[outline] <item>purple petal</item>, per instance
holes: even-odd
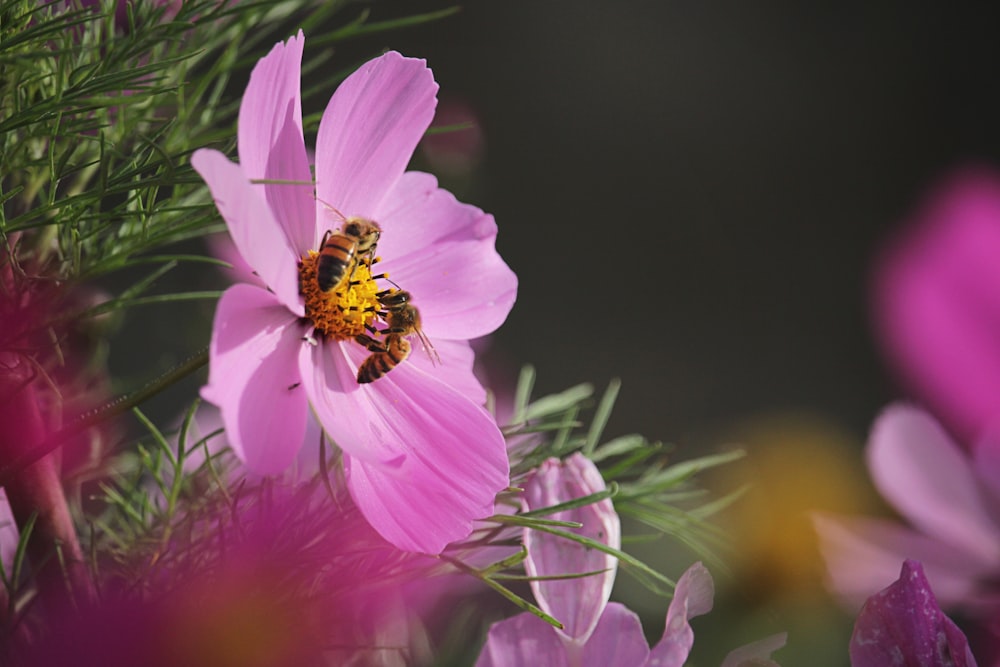
[[[779,667],[778,663],[771,659],[771,653],[785,646],[787,639],[787,633],[779,633],[745,645],[730,652],[719,667]]]
[[[273,213],[283,228],[291,246],[299,257],[318,244],[312,178],[303,137],[300,91],[300,74],[304,37],[300,31],[286,43],[277,43],[268,55],[261,59],[254,68],[241,103],[238,122],[238,148],[241,168],[248,178],[304,182],[308,185],[270,183],[263,185],[266,199]]]
[[[220,152],[209,149],[200,149],[192,155],[191,164],[207,183],[220,213],[227,224],[234,243],[241,256],[252,267],[285,307],[300,317],[305,312],[299,292],[298,262],[300,258],[289,244],[288,238],[271,212],[260,185],[252,185],[240,166],[230,161]]]
[[[868,600],[857,618],[849,649],[852,667],[885,667],[891,665],[918,665],[922,667],[975,667],[976,663],[964,635],[950,619],[942,613],[919,562],[907,559],[903,566],[898,580]]]
[[[523,613],[511,618],[492,624],[486,642],[476,662],[476,667],[524,667],[528,665],[544,665],[548,667],[569,667],[570,663],[562,642],[551,625],[531,613]]]
[[[614,581],[617,565],[615,557],[565,538],[526,528],[523,541],[529,553],[524,567],[531,577],[591,572],[600,572],[580,578],[532,581],[531,586],[539,607],[563,623],[565,637],[584,643],[596,626],[607,603]],[[606,489],[600,473],[592,461],[578,453],[562,461],[552,458],[542,463],[525,482],[523,502],[527,509],[535,510],[559,504]],[[571,531],[620,549],[620,521],[609,498],[585,506],[548,515],[552,520],[581,522],[582,528]]]
[[[202,397],[220,408],[229,443],[237,455],[253,473],[270,474],[282,472],[294,461],[303,440],[308,410],[306,393],[302,387],[297,364],[302,333],[295,317],[267,291],[250,285],[238,284],[228,289],[220,299],[216,311],[210,348],[209,383],[202,390]]]
[[[1000,558],[1000,532],[984,506],[970,462],[952,441],[937,422],[924,412],[909,406],[896,404],[885,409],[875,423],[867,449],[868,466],[874,482],[882,495],[918,528],[930,535],[962,549],[986,562],[997,562]]]
[[[595,629],[583,649],[581,667],[603,667],[621,665],[643,665],[648,657],[649,650],[639,618],[636,614],[620,603],[611,602],[607,605]]]
[[[931,193],[913,218],[891,239],[876,266],[873,296],[873,315],[882,347],[898,376],[912,392],[932,409],[964,442],[975,436],[980,429],[1000,419],[1000,282],[1000,176],[987,168],[967,168],[953,175]]]
[[[337,208],[343,215],[375,218],[383,199],[403,173],[417,144],[433,118],[438,86],[424,60],[406,58],[395,52],[389,52],[365,64],[341,83],[326,109],[320,123],[316,148],[316,198]],[[326,213],[318,203],[317,220]]]
[[[451,193],[438,188],[433,176],[417,172],[407,172],[389,194],[377,216],[385,231],[379,245],[379,252],[385,260],[379,267],[413,294],[422,314],[425,329],[429,335],[454,339],[469,339],[485,335],[495,330],[506,318],[516,298],[517,278],[495,250],[497,227],[493,217],[473,206],[459,203]]]
[[[645,667],[681,667],[687,659],[694,641],[693,631],[688,623],[689,619],[709,612],[712,608],[714,593],[714,583],[708,570],[699,562],[692,565],[678,580],[673,599],[668,608],[664,633],[659,643],[652,648]]]
[[[491,416],[481,407],[412,364],[404,363],[371,384],[358,386],[354,373],[365,350],[351,343],[347,357],[341,345],[322,345],[318,350],[301,356],[302,371],[314,410],[329,435],[344,450],[348,481],[353,498],[372,526],[386,539],[403,550],[437,554],[449,543],[469,536],[475,521],[492,515],[495,496],[510,483],[505,441]]]
[[[891,521],[881,519],[836,517],[823,514],[814,514],[812,518],[820,539],[822,553],[827,565],[830,587],[854,610],[858,609],[866,599],[896,575],[900,562],[910,557],[922,562],[928,577],[933,583],[939,599],[948,606],[969,601],[975,596],[978,586],[977,579],[990,576],[995,569],[993,564],[979,562],[951,544],[934,539]]]

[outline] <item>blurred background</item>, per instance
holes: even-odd
[[[635,432],[672,444],[683,459],[736,442],[749,448],[748,460],[721,488],[751,480],[756,488],[729,521],[736,545],[731,579],[718,572],[717,612],[695,623],[697,663],[711,665],[737,644],[784,629],[791,633],[782,664],[843,665],[852,620],[824,597],[804,510],[821,507],[847,512],[878,511],[860,455],[869,425],[882,406],[901,395],[873,340],[867,298],[869,271],[882,239],[919,206],[921,193],[959,164],[1000,164],[1000,99],[995,81],[1000,58],[995,9],[900,2],[815,4],[795,2],[469,2],[451,18],[392,35],[385,43],[350,43],[344,57],[361,57],[376,46],[427,59],[442,87],[439,124],[472,120],[478,127],[450,145],[428,144],[417,159],[464,199],[494,213],[500,227],[499,250],[520,277],[519,301],[492,343],[491,359],[514,369],[522,363],[535,364],[540,394],[588,381],[601,388],[614,377],[624,383],[607,435]],[[653,638],[662,632],[663,601],[648,601],[622,576],[615,594],[644,611],[644,626]],[[390,2],[372,4],[374,17],[445,7],[447,3]],[[692,556],[663,552],[643,555],[676,576]]]
[[[557,390],[571,383],[622,377],[624,391],[611,427],[679,441],[710,441],[723,423],[776,411],[818,414],[862,435],[876,410],[896,393],[872,343],[866,309],[866,275],[879,240],[915,207],[922,191],[957,163],[1000,160],[1000,97],[993,82],[1000,59],[1000,45],[993,32],[996,11],[922,9],[900,1],[825,10],[796,3],[553,2],[467,3],[454,17],[392,35],[385,46],[427,59],[442,87],[442,111],[461,104],[482,127],[483,145],[470,182],[458,184],[464,198],[495,214],[500,227],[498,248],[522,280],[518,303],[495,341],[505,355],[537,365],[541,390]],[[447,3],[374,3],[381,14]]]

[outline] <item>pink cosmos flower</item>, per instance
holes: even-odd
[[[874,485],[913,527],[889,519],[813,516],[828,570],[830,588],[851,608],[856,610],[865,599],[895,577],[899,563],[908,559],[919,560],[943,607],[958,609],[986,624],[1000,617],[1000,594],[992,584],[1000,577],[1000,470],[1000,447],[978,445],[970,458],[929,414],[909,405],[897,404],[887,407],[876,421],[865,452]]]
[[[876,261],[873,284],[872,315],[877,336],[889,365],[912,397],[923,402],[963,442],[972,442],[984,428],[1000,425],[1000,174],[983,167],[962,169],[941,183],[926,198],[914,216],[889,239]]]
[[[524,531],[523,540],[529,555],[525,563],[526,573],[533,578],[559,574],[602,573],[573,579],[531,580],[531,587],[540,608],[563,623],[565,629],[557,631],[569,647],[582,647],[593,632],[609,599],[618,562],[614,556],[550,534],[529,529]],[[564,461],[551,457],[530,474],[524,484],[523,508],[527,510],[545,508],[602,491],[606,488],[596,464],[577,452]],[[620,520],[609,498],[578,508],[558,512],[547,517],[559,521],[573,521],[583,525],[575,532],[618,549],[621,545]]]
[[[570,579],[533,580],[531,586],[539,607],[565,625],[561,631],[527,611],[492,626],[476,667],[526,667],[533,664],[555,667],[604,667],[608,666],[681,667],[687,658],[695,639],[688,619],[710,612],[714,593],[713,579],[701,562],[691,566],[678,581],[668,610],[663,638],[650,650],[637,615],[622,604],[608,602],[617,567],[616,558],[566,539],[538,531],[526,530],[524,538],[528,553],[525,570],[534,578],[570,574],[597,573]],[[578,452],[563,462],[551,458],[530,475],[525,485],[524,509],[539,509],[589,495],[606,488],[598,468]],[[620,548],[620,522],[609,498],[587,506],[554,513],[550,518],[581,523],[580,533],[616,548]],[[776,665],[768,656],[785,642],[780,635],[743,647],[728,655],[722,667],[737,667],[744,664]]]
[[[883,667],[889,665],[918,665],[922,667],[976,667],[976,662],[964,634],[941,610],[919,562],[906,559],[896,581],[867,600],[856,621],[849,648],[852,667]]]
[[[874,485],[913,527],[888,519],[835,517],[821,514],[814,517],[833,590],[854,608],[896,575],[899,562],[909,559],[920,560],[943,606],[1000,610],[1000,598],[979,583],[1000,577],[1000,525],[995,504],[1000,495],[1000,460],[986,448],[978,448],[978,457],[970,459],[929,414],[905,403],[888,406],[874,423],[865,453]]]
[[[301,33],[276,47],[255,66],[241,105],[238,130],[239,165],[215,150],[197,150],[191,162],[207,183],[240,253],[268,288],[238,283],[224,293],[217,308],[210,351],[210,376],[202,396],[220,407],[230,444],[249,469],[264,474],[281,472],[292,462],[301,444],[310,410],[342,451],[351,496],[372,525],[388,540],[403,549],[433,553],[470,533],[474,521],[492,513],[495,494],[508,485],[508,463],[502,434],[482,406],[486,394],[472,372],[473,354],[468,340],[490,333],[503,322],[515,299],[516,278],[495,251],[495,220],[475,207],[459,203],[428,174],[404,171],[412,152],[433,118],[437,86],[424,62],[390,52],[367,63],[339,86],[321,118],[316,146],[315,178],[310,171],[302,130],[299,78],[304,39]],[[356,381],[358,368],[371,352],[354,340],[366,325],[383,328],[374,311],[384,309],[377,294],[390,286],[376,283],[367,262],[359,263],[350,281],[326,294],[315,287],[315,257],[325,233],[355,216],[376,221],[381,227],[377,269],[391,274],[394,283],[410,294],[421,315],[423,331],[441,357],[438,365],[414,343],[412,354],[382,378],[364,386]]]

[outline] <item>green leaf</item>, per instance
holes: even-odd
[[[611,413],[620,390],[621,384],[620,380],[614,378],[609,384],[596,410],[582,450],[585,456],[591,457],[599,442]]]

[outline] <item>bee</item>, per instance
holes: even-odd
[[[317,264],[316,278],[319,288],[325,292],[333,290],[352,277],[359,262],[366,257],[373,258],[381,232],[379,225],[374,221],[358,217],[347,218],[339,231],[328,230],[323,238]]]
[[[440,363],[440,358],[421,328],[419,311],[410,302],[412,298],[409,292],[402,290],[391,290],[380,295],[380,302],[385,309],[384,314],[387,327],[380,332],[385,336],[383,343],[366,335],[356,337],[357,341],[373,353],[359,367],[357,378],[359,384],[371,383],[390,372],[410,355],[412,346],[407,336],[416,335],[433,363]]]

